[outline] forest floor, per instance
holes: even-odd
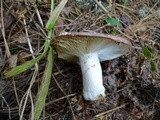
[[[116,35],[124,37],[131,41],[133,48],[131,52],[123,56],[110,61],[106,61],[101,63],[103,74],[103,81],[106,91],[106,96],[104,100],[95,102],[85,101],[82,95],[82,76],[80,66],[76,64],[66,62],[66,61],[58,58],[56,53],[54,50],[54,66],[45,106],[40,119],[47,120],[129,120],[160,120],[160,0],[103,0],[98,4],[93,0],[87,0],[83,1],[77,0],[69,0],[60,15],[55,25],[54,30],[55,35],[58,35],[61,31],[78,32],[84,31],[88,32],[92,31],[96,32]],[[50,12],[50,0],[30,0],[26,3],[21,0],[2,0],[1,3],[0,29],[1,27],[0,38],[0,120],[12,119],[15,120],[19,119],[19,114],[23,105],[26,93],[31,83],[31,79],[34,77],[35,66],[25,71],[20,74],[10,78],[5,77],[4,73],[9,70],[32,59],[42,54],[47,35],[47,31],[44,27],[49,18]],[[44,56],[38,63],[38,69],[35,81],[31,88],[31,93],[27,100],[23,116],[24,120],[29,118],[31,111],[32,101],[36,99],[36,95],[40,85],[47,62],[47,56]],[[56,0],[55,5],[56,7],[58,5],[60,0]]]

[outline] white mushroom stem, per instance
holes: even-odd
[[[80,59],[80,63],[83,77],[83,96],[85,100],[90,100],[92,101],[100,99],[104,97],[105,95],[105,89],[103,85],[102,75],[102,71],[100,63],[98,56],[98,54],[96,53],[89,53],[84,55],[79,58]]]

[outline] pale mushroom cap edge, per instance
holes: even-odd
[[[125,54],[131,50],[132,46],[130,41],[122,37],[108,34],[97,33],[93,32],[63,32],[58,36],[57,36],[53,39],[51,43],[55,48],[58,54],[58,57],[71,62],[78,62],[80,56],[85,54],[98,52],[97,53],[99,57],[100,61],[110,60]]]

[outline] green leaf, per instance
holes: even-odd
[[[50,83],[51,75],[52,75],[53,61],[53,50],[50,46],[48,57],[48,60],[44,74],[43,73],[42,81],[37,94],[35,104],[34,116],[34,120],[39,120],[41,113],[45,105],[45,101],[47,96]]]
[[[124,7],[129,0],[122,0],[122,5],[124,5]]]
[[[57,7],[55,8],[50,17],[45,27],[47,27],[45,28],[49,30],[53,29],[53,27],[59,16],[65,5],[68,1],[69,0],[61,0],[61,1]]]
[[[151,60],[150,63],[151,67],[151,71],[153,71],[153,72],[157,70],[156,64]]]
[[[109,3],[107,2],[102,2],[102,4],[105,8],[109,6]]]
[[[149,59],[153,58],[152,57],[152,54],[151,53],[147,47],[144,47],[143,50],[143,54]]]
[[[107,17],[105,18],[105,22],[109,24],[109,25],[113,27],[117,26],[122,28],[122,23],[116,19],[115,18]]]

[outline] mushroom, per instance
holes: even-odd
[[[101,99],[105,97],[105,87],[103,86],[102,71],[100,63],[102,61],[111,60],[125,54],[125,53],[129,52],[131,47],[132,47],[131,42],[126,39],[125,38],[113,35],[97,33],[93,32],[62,32],[61,34],[53,39],[51,43],[54,47],[58,53],[58,57],[68,61],[71,62],[75,62],[80,64],[83,78],[83,96],[85,100],[93,101]]]

